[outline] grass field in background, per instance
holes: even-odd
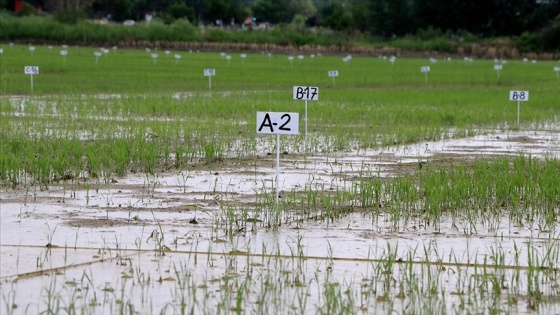
[[[85,47],[54,47],[40,46],[32,53],[27,46],[2,44],[1,97],[2,162],[4,179],[13,178],[23,168],[29,173],[41,173],[46,183],[69,172],[76,174],[83,172],[125,175],[129,168],[152,172],[160,165],[180,167],[201,160],[207,163],[227,157],[245,158],[255,156],[262,139],[255,134],[256,111],[297,111],[303,119],[304,103],[292,100],[292,86],[319,86],[319,100],[308,102],[310,139],[308,149],[312,152],[371,148],[474,134],[490,128],[517,128],[517,103],[509,101],[509,90],[530,91],[530,100],[521,104],[521,125],[544,126],[557,121],[560,81],[553,70],[557,62],[507,60],[499,77],[494,69],[495,60],[477,60],[467,62],[460,58],[438,60],[397,58],[393,64],[380,56],[360,56],[343,63],[343,56],[296,56],[291,63],[286,55],[248,54],[244,60],[236,53],[229,53],[231,60],[217,52],[133,50],[111,48],[96,61],[94,53],[100,49]],[[303,126],[299,136],[282,138],[291,151],[303,152]],[[31,93],[30,75],[24,75],[24,66],[38,66],[41,72],[33,77],[34,89]],[[215,68],[211,91],[203,69]],[[327,74],[330,69],[340,71],[335,83]],[[430,65],[427,83],[420,68]],[[61,49],[69,51],[65,59],[60,54]],[[55,145],[64,150],[48,150]],[[155,62],[151,55],[155,53],[159,55]]]

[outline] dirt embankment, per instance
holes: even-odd
[[[424,51],[398,48],[387,46],[374,46],[346,45],[328,46],[306,45],[301,46],[251,43],[227,43],[205,42],[172,42],[158,41],[154,42],[144,41],[123,41],[119,43],[119,47],[142,48],[147,47],[154,48],[178,50],[223,51],[231,51],[235,52],[239,51],[260,53],[262,52],[283,53],[287,54],[294,53],[346,54],[375,56],[384,55],[392,55],[404,57],[460,56],[467,56],[479,58],[496,58],[515,59],[524,58],[544,60],[551,60],[560,59],[560,53],[522,53],[515,47],[513,43],[481,44],[476,43],[459,46],[454,48],[449,52],[444,52],[429,50]]]
[[[400,48],[388,46],[358,45],[351,44],[324,46],[314,45],[304,45],[300,46],[290,45],[281,45],[269,43],[234,43],[198,42],[152,41],[134,40],[124,40],[117,42],[116,46],[123,48],[138,48],[167,49],[181,51],[194,51],[247,52],[260,53],[265,52],[289,54],[301,53],[306,54],[325,54],[340,55],[349,54],[357,56],[389,56],[394,55],[400,57],[470,57],[488,59],[500,58],[507,59],[519,59],[523,58],[543,60],[560,60],[560,52],[552,52],[540,53],[519,51],[512,42],[504,41],[489,44],[471,43],[453,47],[448,51],[423,50]],[[115,46],[114,43],[103,43],[79,42],[74,44],[79,46],[106,47]],[[41,42],[36,44],[54,45],[63,44],[55,42]],[[30,42],[21,42],[22,45]]]

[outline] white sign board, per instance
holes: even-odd
[[[296,135],[299,133],[299,113],[285,112],[257,112],[256,129],[257,134],[263,134]]]
[[[498,71],[502,70],[503,66],[501,65],[494,65],[494,70]]]
[[[560,72],[560,67],[559,66],[555,66],[554,69],[555,72]]]
[[[25,66],[24,69],[24,73],[26,74],[35,75],[39,74],[39,67],[37,66]]]
[[[68,54],[67,50],[61,50],[60,53],[61,56],[66,56]]]
[[[424,66],[422,67],[421,68],[421,72],[424,73],[430,72],[430,67],[428,66]]]
[[[204,69],[204,76],[215,76],[215,69]]]
[[[529,99],[529,91],[510,91],[509,97],[510,101],[528,101]]]
[[[318,87],[297,86],[293,86],[293,99],[296,100],[308,100],[317,101],[319,96],[319,91]]]
[[[330,70],[332,71],[328,71],[328,76],[331,77],[338,77],[339,75],[338,71],[336,70]]]

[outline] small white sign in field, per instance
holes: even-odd
[[[333,83],[333,87],[337,86],[336,85],[335,78],[339,76],[339,74],[338,70],[330,70],[332,71],[328,71],[328,76],[331,77],[332,77]]]
[[[212,76],[215,76],[215,69],[204,69],[203,74],[204,72],[204,76],[208,77],[209,83],[209,89],[211,92],[212,88],[212,84],[211,80]]]
[[[430,66],[422,66],[421,68],[421,72],[424,73],[425,77],[425,82],[428,83],[428,72],[430,72]]]
[[[35,75],[39,74],[39,67],[37,66],[25,66],[24,69],[24,74],[30,75],[30,81],[31,93],[33,93],[33,75]]]
[[[529,91],[510,91],[509,96],[510,101],[516,101],[518,106],[517,107],[517,126],[519,129],[520,113],[520,102],[523,101],[528,101],[529,99]]]

